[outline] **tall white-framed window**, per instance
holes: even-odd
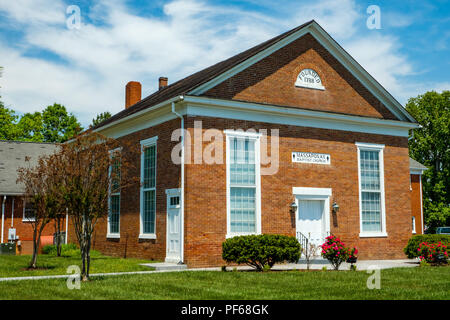
[[[260,134],[247,132],[226,130],[226,144],[227,148],[226,152],[227,180],[227,237],[250,234],[261,234],[261,207],[260,172]]]
[[[120,191],[120,175],[121,157],[120,153],[121,149],[118,148],[110,151],[111,163],[109,168],[110,184],[109,188],[108,211],[107,238],[120,238],[120,198],[121,200]]]
[[[416,221],[415,216],[412,216],[412,233],[415,234],[416,234]]]
[[[141,141],[141,181],[140,204],[140,233],[139,237],[145,239],[156,239],[156,186],[157,164],[157,136]]]
[[[368,143],[361,143],[357,142],[356,144],[358,151],[358,169],[359,191],[360,225],[360,237],[387,237],[386,226],[385,203],[384,180],[384,157],[383,155],[384,145]]]

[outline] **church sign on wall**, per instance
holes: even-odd
[[[313,70],[308,68],[309,69],[303,69],[299,74],[295,83],[295,86],[299,87],[310,88],[314,89],[325,90],[325,88],[322,84],[321,78],[320,77],[317,73],[317,72]]]
[[[292,152],[292,162],[301,163],[322,164],[330,164],[331,158],[329,154],[314,153],[308,152]]]

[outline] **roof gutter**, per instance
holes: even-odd
[[[4,223],[5,207],[6,199],[6,195],[3,196],[2,207],[2,215],[1,226],[2,230],[1,231],[1,241],[0,243],[3,243],[4,241]]]
[[[143,114],[156,110],[174,102],[176,103],[183,100],[185,98],[182,96],[177,96],[172,98],[171,98],[153,106],[149,108],[146,108],[138,112],[132,114],[121,119],[119,119],[110,123],[100,127],[93,130],[93,132],[98,132],[106,129],[126,121],[133,119],[142,115]]]
[[[181,152],[181,164],[180,162],[181,170],[180,178],[181,182],[180,203],[180,232],[181,236],[180,255],[180,263],[184,263],[184,203],[184,193],[185,187],[184,188],[185,177],[184,179],[185,171],[185,161],[184,157],[185,153],[185,144],[184,139],[185,141],[184,128],[184,118],[181,114],[177,112],[175,107],[178,102],[184,101],[184,97],[179,95],[175,100],[171,102],[171,107],[172,113],[176,115],[177,117],[181,119],[181,147],[182,145]]]

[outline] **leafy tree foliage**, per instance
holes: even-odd
[[[15,124],[15,120],[16,121],[18,117],[15,113],[14,110],[4,107],[3,103],[0,100],[0,140],[12,140],[16,139],[17,135]]]
[[[423,177],[423,186],[424,218],[426,225],[433,230],[439,226],[446,226],[450,225],[450,192],[449,188],[450,184],[450,91],[444,91],[441,93],[431,91],[417,97],[409,99],[406,108],[422,126],[423,128],[415,129],[409,143],[410,155],[412,158],[426,165],[429,169],[424,172]]]
[[[93,127],[108,119],[112,116],[110,112],[106,111],[106,112],[101,113],[96,116],[97,117],[92,120],[92,124],[91,127]]]
[[[39,250],[41,235],[45,227],[50,221],[64,212],[64,207],[62,199],[59,195],[59,191],[61,188],[61,180],[56,170],[55,172],[54,160],[52,155],[49,155],[40,157],[36,166],[23,167],[18,169],[18,182],[22,182],[25,187],[25,197],[33,204],[34,210],[34,219],[29,222],[33,231],[33,252],[29,267],[36,268],[37,258]]]
[[[67,208],[72,221],[77,239],[80,246],[82,265],[81,276],[83,281],[89,280],[90,254],[92,239],[97,221],[108,217],[110,187],[116,184],[120,189],[139,185],[139,177],[135,175],[135,159],[140,153],[139,145],[120,143],[114,139],[110,139],[96,133],[87,132],[80,135],[69,143],[61,144],[58,152],[51,157],[52,162],[48,169],[57,176],[58,188],[54,188],[52,191],[57,199],[62,199],[63,207]],[[118,170],[111,170],[114,166]]]
[[[72,113],[68,113],[66,109],[63,105],[58,104],[54,104],[46,107],[42,113],[42,124],[43,122],[42,134],[45,142],[64,142],[68,140],[76,135],[82,131],[82,127],[76,118]]]
[[[43,126],[42,115],[40,112],[36,112],[32,113],[27,113],[22,116],[16,126],[16,140],[27,141],[40,142],[44,140],[42,130]]]

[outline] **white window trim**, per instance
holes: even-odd
[[[150,138],[140,141],[141,147],[141,175],[140,184],[141,182],[140,189],[140,228],[139,239],[156,239],[156,200],[155,203],[155,216],[154,233],[143,233],[143,223],[144,205],[143,201],[144,197],[144,152],[143,152],[145,147],[155,146],[155,188],[147,188],[146,191],[154,190],[156,195],[157,173],[157,145],[158,135]]]
[[[416,234],[416,221],[415,216],[412,216],[412,233],[415,234]]]
[[[35,222],[35,218],[26,218],[25,213],[26,201],[24,198],[23,203],[23,211],[22,222]]]
[[[240,130],[224,130],[226,137],[226,174],[227,218],[227,231],[226,238],[231,238],[236,236],[249,235],[261,234],[261,187],[260,164],[260,138],[262,134],[254,132],[247,132]],[[255,184],[256,190],[255,194],[256,208],[256,232],[248,233],[241,233],[231,232],[231,223],[230,184],[230,138],[237,138],[246,138],[255,141]]]
[[[112,239],[120,239],[120,213],[121,193],[120,191],[113,194],[111,192],[111,186],[110,184],[108,191],[108,206],[107,227],[107,233],[106,237]],[[110,222],[109,215],[111,203],[110,201],[112,195],[119,195],[119,232],[117,233],[111,233],[110,230]],[[119,147],[109,151],[110,157],[112,157],[113,153],[117,152],[121,152],[122,148],[123,147]],[[112,167],[110,166],[108,170],[109,177],[111,174]]]
[[[359,209],[360,231],[359,236],[360,238],[375,237],[387,237],[388,235],[386,229],[386,221],[385,198],[385,193],[384,170],[384,151],[385,145],[381,144],[366,143],[356,142],[355,144],[357,147],[358,171],[358,178],[359,200]],[[362,232],[362,199],[361,180],[360,151],[362,150],[375,151],[379,151],[379,161],[380,183],[380,193],[381,227],[381,231],[377,232]]]

